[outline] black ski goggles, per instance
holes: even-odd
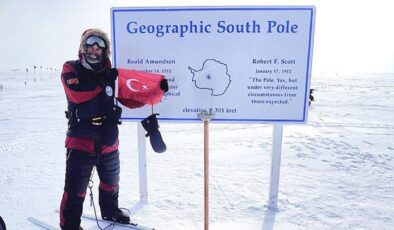
[[[106,44],[104,40],[100,37],[96,36],[91,36],[87,38],[86,44],[90,46],[94,46],[92,45],[97,44],[100,48],[104,49],[106,48]]]

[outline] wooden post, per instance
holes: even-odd
[[[198,118],[202,120],[204,124],[204,230],[209,230],[209,120],[213,119],[214,115],[213,113],[205,111],[199,114],[198,113]]]
[[[204,230],[208,230],[209,228],[209,122],[208,120],[204,120]]]

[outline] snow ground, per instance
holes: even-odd
[[[356,74],[347,76],[337,75],[321,75],[312,77],[315,100],[309,111],[309,122],[305,125],[284,125],[281,174],[279,191],[278,210],[274,212],[267,209],[271,151],[272,125],[252,124],[210,124],[210,225],[211,229],[263,229],[393,229],[394,218],[394,74]],[[3,89],[0,93],[0,213],[10,230],[38,229],[26,220],[30,215],[57,226],[58,217],[54,210],[58,208],[63,188],[65,161],[64,139],[66,126],[64,112],[66,105],[64,93],[58,76],[44,74],[42,81],[39,75],[35,83],[30,77],[28,84],[24,84],[27,75],[15,73],[1,73],[0,80]],[[192,230],[203,229],[203,124],[185,124],[161,123],[161,131],[169,150],[163,154],[155,154],[148,145],[147,159],[149,204],[132,217],[135,222],[162,230]],[[136,123],[125,123],[121,127],[120,145],[121,159],[120,206],[130,208],[139,200]],[[83,221],[83,226],[89,230],[98,229],[93,221]],[[90,214],[94,213],[86,199],[84,212]],[[94,190],[97,199],[97,177]]]

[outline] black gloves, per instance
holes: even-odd
[[[98,85],[102,86],[113,83],[117,79],[118,75],[118,72],[116,68],[113,68],[109,70],[108,71],[99,73],[97,77],[96,81]]]
[[[143,127],[147,132],[146,137],[150,136],[150,142],[152,147],[154,151],[158,153],[162,153],[166,151],[166,146],[158,129],[159,127],[158,122],[156,116],[160,114],[155,113],[157,114],[153,114],[141,121],[141,123]]]
[[[108,81],[112,81],[111,82],[116,80],[118,76],[118,70],[115,68],[111,68],[111,69],[107,71],[107,77]]]
[[[169,91],[168,90],[169,88],[167,79],[162,79],[160,82],[160,87],[165,93]]]

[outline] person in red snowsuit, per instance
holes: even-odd
[[[121,108],[114,104],[115,81],[118,74],[117,70],[111,67],[111,63],[109,59],[110,51],[110,43],[107,34],[98,29],[89,29],[82,34],[79,52],[79,60],[68,61],[64,64],[61,77],[67,100],[68,107],[66,113],[68,120],[68,128],[65,144],[66,150],[66,168],[64,192],[61,202],[60,213],[60,225],[61,229],[71,230],[82,229],[80,225],[82,212],[87,186],[95,165],[100,179],[99,190],[99,202],[102,219],[123,223],[129,223],[130,219],[118,206],[119,182],[120,167],[118,145],[118,126],[121,115]]]

